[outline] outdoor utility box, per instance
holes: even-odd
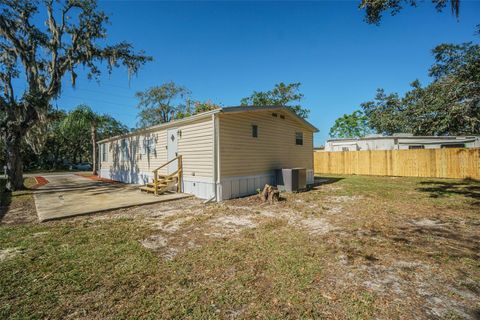
[[[294,192],[298,192],[306,189],[306,168],[288,168],[286,169],[278,169],[275,171],[276,181],[277,186],[280,191]]]

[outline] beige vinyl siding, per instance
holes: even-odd
[[[181,137],[179,140],[178,149],[178,153],[183,156],[183,160],[184,176],[191,176],[213,178],[214,157],[213,134],[213,119],[209,118],[183,126],[177,128],[181,130]]]
[[[313,131],[287,113],[274,111],[278,117],[273,117],[271,111],[258,111],[260,112],[220,114],[219,128],[220,136],[219,140],[220,150],[220,166],[221,178],[227,177],[244,176],[263,174],[277,168],[298,167],[304,167],[308,169],[313,169]],[[295,132],[303,132],[303,145],[295,145]],[[258,138],[252,137],[252,125],[258,125]],[[286,119],[281,119],[279,115],[284,115]]]
[[[122,159],[121,154],[121,138],[116,140],[106,142],[108,150],[107,161],[100,161],[101,169],[113,172],[120,171],[125,171],[135,173],[148,173],[167,162],[167,130],[174,128],[181,130],[181,137],[178,138],[178,154],[183,156],[183,166],[185,175],[194,175],[200,177],[213,177],[213,122],[211,117],[196,120],[196,121],[160,129],[153,132],[135,135],[124,138],[128,143],[128,155],[127,159]],[[153,151],[143,155],[143,141],[144,137],[153,138],[155,142],[155,146]],[[161,172],[166,174],[166,168]]]

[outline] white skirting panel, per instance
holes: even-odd
[[[262,189],[267,184],[275,185],[275,176],[273,172],[258,175],[223,178],[217,188],[218,197],[217,201],[227,200],[228,199],[251,195],[257,193],[257,189]],[[212,199],[215,195],[215,184],[213,179],[209,178],[190,176],[183,176],[183,192],[192,194],[201,199]],[[108,169],[100,169],[100,177],[128,183],[143,184],[153,180],[153,173],[121,171],[123,170],[112,172]],[[307,170],[307,184],[314,184],[314,170]]]
[[[275,181],[275,177],[273,173],[267,173],[258,175],[250,176],[230,177],[222,179],[218,189],[219,198],[218,201],[250,195],[257,193],[257,189],[263,189],[265,184],[269,184],[274,185]]]
[[[256,194],[258,189],[262,190],[265,184],[276,185],[275,174],[272,172],[258,175],[248,176],[233,177],[223,178],[218,188],[219,201],[245,196]],[[306,171],[306,181],[307,185],[312,185],[314,182],[314,170],[310,169]]]
[[[183,184],[182,188],[184,193],[192,194],[199,198],[204,199],[210,199],[215,197],[215,184],[212,179],[206,178],[199,178],[191,176],[183,176]]]
[[[184,176],[182,182],[182,188],[184,193],[192,194],[201,199],[210,199],[215,196],[215,184],[211,178],[188,176]],[[153,180],[153,173],[137,172],[130,172],[121,170],[113,172],[107,169],[100,169],[100,177],[122,182],[127,183],[140,184],[144,184]]]

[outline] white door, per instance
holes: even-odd
[[[169,161],[173,159],[178,156],[178,130],[179,129],[176,128],[172,129],[168,129],[167,132],[167,155],[168,159],[167,160]],[[168,174],[175,172],[178,168],[178,161],[173,161],[173,162],[169,164],[167,170]]]

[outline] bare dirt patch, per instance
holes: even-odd
[[[7,248],[5,249],[0,249],[0,262],[2,262],[10,259],[14,257],[20,253],[22,251],[18,248]]]
[[[416,226],[423,227],[439,227],[446,226],[448,225],[437,220],[434,220],[426,218],[422,218],[422,219],[412,221],[411,223]]]
[[[221,216],[211,220],[210,224],[214,229],[205,234],[215,237],[233,236],[237,234],[241,231],[248,228],[255,228],[257,224],[250,218],[245,216],[235,216],[231,215],[227,216]]]
[[[161,248],[164,248],[167,244],[167,239],[164,237],[160,235],[153,235],[141,241],[141,243],[145,248],[153,250],[157,250]]]
[[[327,233],[334,229],[334,228],[326,219],[320,218],[305,218],[307,219],[303,219],[299,220],[300,224],[304,227],[312,234],[318,235],[322,235]]]
[[[327,202],[334,203],[341,203],[352,202],[360,200],[364,197],[360,196],[348,196],[345,195],[341,196],[329,196],[325,198],[326,203]]]

